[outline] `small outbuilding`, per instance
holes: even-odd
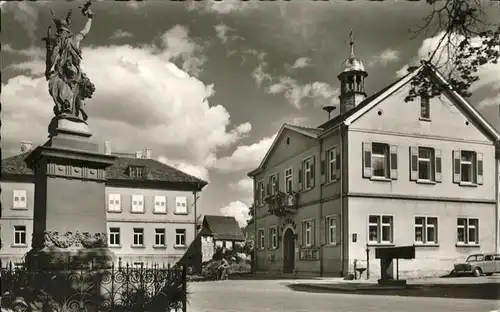
[[[201,237],[201,244],[202,260],[203,262],[211,260],[215,252],[217,247],[224,247],[228,249],[232,249],[235,243],[245,243],[245,236],[237,221],[234,217],[211,215],[205,215],[203,221],[202,228],[199,234]]]

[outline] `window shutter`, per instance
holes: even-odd
[[[341,168],[340,155],[340,151],[338,150],[336,150],[336,155],[335,153],[336,161],[336,179],[339,180],[340,180],[340,172]]]
[[[279,173],[276,173],[276,184],[277,192],[279,192],[280,188],[279,177]]]
[[[321,169],[320,167],[321,175],[321,183],[322,185],[326,183],[326,163],[325,159],[321,159]],[[321,155],[324,155],[324,153],[321,153]]]
[[[297,231],[299,243],[299,247],[303,247],[304,243],[304,222],[299,222],[298,227],[298,233]]]
[[[372,151],[372,146],[370,142],[363,142],[363,177],[368,178],[372,176],[372,161],[371,157]]]
[[[316,226],[315,221],[317,221],[313,219],[312,221],[311,219],[311,246],[315,246],[316,244]]]
[[[440,149],[436,149],[434,150],[435,158],[435,181],[438,182],[442,182],[442,152]]]
[[[314,188],[315,186],[316,175],[315,156],[313,155],[311,159],[311,187]]]
[[[327,239],[327,223],[326,225],[327,219],[325,218],[321,218],[320,221],[320,227],[319,231],[320,241],[320,246],[322,246],[326,244],[328,240]]]
[[[281,232],[278,226],[277,229],[277,246],[275,247],[280,248]]]
[[[268,231],[268,249],[272,249],[272,228],[269,228]]]
[[[477,171],[476,169],[477,175],[477,184],[482,185],[483,183],[483,154],[481,153],[476,153],[477,163]]]
[[[397,146],[395,145],[391,145],[390,148],[390,178],[394,180],[397,180],[398,176],[398,161]]]
[[[453,183],[460,183],[461,181],[461,152],[460,150],[456,150],[454,151],[453,152]]]
[[[302,190],[303,182],[303,169],[299,169],[298,172],[298,191],[301,191]]]
[[[266,196],[268,196],[272,193],[270,193],[270,189],[271,185],[269,181],[267,184],[266,191]]]
[[[341,234],[342,236],[341,227],[341,223],[340,215],[337,215],[336,218],[336,239],[335,243],[336,245],[340,245],[341,241]]]
[[[414,181],[418,180],[418,147],[414,146],[410,146],[410,181]]]

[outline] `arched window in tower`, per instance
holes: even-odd
[[[362,77],[359,75],[357,75],[356,78],[356,91],[361,92],[362,90]]]
[[[348,79],[348,91],[353,91],[354,89],[354,78],[353,76],[349,76]]]

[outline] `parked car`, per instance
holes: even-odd
[[[483,274],[489,276],[495,273],[500,273],[500,254],[492,253],[481,253],[477,254],[473,254],[468,257],[464,263],[455,264],[451,275],[460,275],[471,274],[477,277],[483,275]]]

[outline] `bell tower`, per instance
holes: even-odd
[[[366,94],[364,90],[364,83],[365,79],[368,75],[361,60],[357,59],[354,54],[354,45],[353,32],[351,29],[350,36],[350,56],[344,61],[342,72],[337,77],[341,83],[341,93],[339,97],[340,101],[340,115],[344,114],[355,107],[366,98]]]

